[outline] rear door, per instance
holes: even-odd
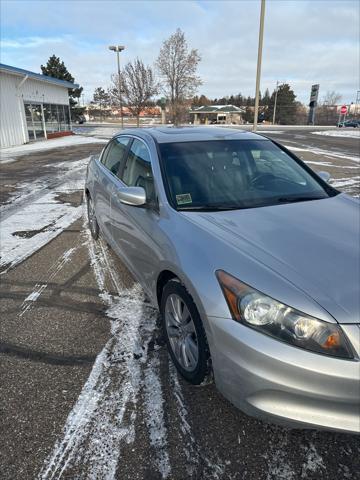
[[[112,140],[104,151],[100,161],[98,163],[98,169],[95,181],[94,192],[95,199],[94,197],[96,217],[102,232],[110,242],[111,236],[110,213],[111,198],[118,171],[123,169],[127,150],[131,138],[119,136]]]
[[[160,261],[161,243],[159,239],[159,211],[157,201],[156,186],[154,180],[151,162],[150,152],[146,144],[141,139],[134,139],[129,148],[127,158],[123,170],[119,172],[119,186],[140,186],[145,189],[147,197],[147,205],[139,207],[122,204],[116,194],[116,188],[112,198],[111,211],[112,235],[114,242],[114,247],[126,261],[129,267],[145,287],[149,288],[155,270]]]

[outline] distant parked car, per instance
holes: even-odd
[[[284,147],[260,135],[234,129],[194,127],[172,128],[128,129],[111,139],[99,157],[92,158],[88,167],[85,188],[91,234],[96,239],[100,232],[140,282],[152,303],[160,309],[164,334],[171,358],[181,375],[193,384],[200,384],[212,367],[219,391],[248,414],[293,426],[358,432],[360,427],[359,408],[360,336],[359,201],[337,190],[328,184],[329,175],[324,172],[318,174]]]
[[[82,124],[86,122],[86,119],[84,115],[78,115],[75,120],[75,123],[80,124]]]
[[[348,120],[346,121],[337,123],[339,128],[345,127],[349,127],[358,128],[360,127],[360,120]]]

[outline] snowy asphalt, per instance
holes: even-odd
[[[104,144],[90,143],[27,153],[1,166],[1,271],[0,388],[1,407],[0,420],[0,478],[6,480],[25,479],[122,479],[126,480],[189,479],[360,479],[360,445],[356,436],[317,431],[289,430],[252,419],[235,408],[218,393],[213,383],[197,387],[189,385],[177,375],[168,357],[158,322],[158,313],[148,303],[140,287],[103,240],[94,243],[87,230],[81,190],[88,156],[100,151]],[[335,185],[353,195],[359,195],[359,140],[313,135],[308,131],[284,131],[269,136],[290,147],[316,170],[327,170],[332,173]]]

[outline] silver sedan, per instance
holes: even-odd
[[[360,430],[359,399],[360,377],[360,299],[359,204],[357,200],[339,192],[327,183],[328,175],[324,172],[316,174],[292,153],[276,143],[259,135],[228,129],[200,128],[168,128],[127,130],[115,136],[104,149],[99,158],[92,158],[88,167],[85,189],[91,233],[95,239],[101,233],[138,280],[153,303],[160,308],[165,338],[172,359],[179,372],[191,383],[200,384],[212,368],[218,389],[239,408],[251,415],[292,426],[355,432]]]

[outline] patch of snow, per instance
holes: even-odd
[[[311,161],[305,160],[305,163],[308,164],[316,165],[321,166],[326,166],[333,167],[333,164],[330,162],[313,161]]]
[[[74,127],[73,129],[75,133],[85,136],[92,137],[96,137],[100,139],[109,139],[121,131],[121,126],[114,126],[110,124],[107,126],[92,126],[88,125],[83,127],[84,126]]]
[[[287,455],[288,439],[288,433],[285,431],[281,434],[277,431],[276,439],[279,440],[277,445],[271,445],[269,453],[267,453],[263,456],[268,460],[268,465],[267,480],[292,480],[296,478],[294,470],[291,466],[286,460]]]
[[[311,133],[313,134],[327,136],[338,137],[349,138],[353,138],[360,139],[360,129],[353,128],[347,127],[346,129],[340,128],[342,129],[322,131],[312,132]]]
[[[321,471],[326,469],[325,465],[322,458],[317,451],[313,443],[310,442],[309,448],[306,451],[306,457],[305,461],[302,466],[301,473],[301,478],[307,479],[310,473],[311,474],[317,473],[316,478],[322,476]]]
[[[35,152],[48,150],[56,148],[64,148],[68,146],[95,143],[107,143],[106,139],[99,139],[99,138],[75,135],[63,137],[49,140],[45,140],[7,148],[0,149],[0,163],[8,163],[13,161],[20,156],[30,154]]]
[[[85,235],[91,262],[102,300],[108,306],[106,313],[111,322],[111,337],[96,359],[89,377],[79,397],[66,422],[62,439],[58,440],[39,475],[40,479],[59,479],[68,468],[79,467],[87,479],[114,480],[119,459],[122,442],[131,443],[135,438],[134,423],[137,415],[134,410],[126,424],[125,415],[128,406],[133,408],[136,404],[141,384],[141,365],[146,363],[148,346],[155,326],[157,312],[145,304],[141,288],[137,284],[130,290],[124,288],[109,258],[107,248],[101,240],[96,245],[87,229]],[[106,280],[109,276],[117,295],[113,296],[107,288]],[[157,385],[158,381],[154,372],[150,376],[151,383]]]
[[[41,292],[38,290],[36,290],[31,293],[25,298],[24,303],[29,302],[35,302],[38,298],[39,297]],[[38,285],[35,286],[38,287]]]
[[[33,292],[30,293],[24,300],[21,306],[21,311],[18,317],[21,317],[27,312],[31,309],[32,303],[36,301],[47,287],[49,283],[37,283],[34,288]],[[76,247],[72,247],[64,252],[64,254],[60,257],[59,261],[52,265],[49,270],[47,274],[47,282],[51,281],[58,273],[62,270],[63,266],[69,262],[73,254],[77,249]]]
[[[87,157],[79,160],[66,162],[60,162],[55,164],[45,165],[64,170],[59,174],[44,176],[32,182],[24,182],[17,185],[17,191],[11,194],[6,204],[0,206],[1,217],[4,221],[15,209],[27,204],[43,194],[51,191],[55,188],[57,192],[63,192],[67,193],[76,190],[82,190],[84,187],[86,166],[89,162],[91,157]]]
[[[225,464],[218,458],[209,459],[208,457],[204,456],[192,432],[188,419],[188,413],[178,376],[178,374],[174,365],[169,358],[169,372],[170,382],[177,406],[177,410],[180,420],[180,427],[182,434],[182,442],[181,442],[187,461],[186,467],[189,478],[193,478],[196,473],[197,468],[201,463],[202,459],[207,468],[205,478],[210,478],[216,480],[220,480],[224,478],[226,466],[230,464],[229,460],[225,460]]]
[[[345,160],[349,160],[353,162],[360,163],[360,156],[352,156],[340,153],[340,152],[329,151],[316,148],[299,147],[295,147],[291,145],[282,145],[286,148],[292,151],[300,151],[313,153],[313,154],[321,156],[325,156],[343,159]]]
[[[76,220],[81,217],[82,211],[82,207],[75,207],[67,203],[58,203],[56,200],[56,191],[52,191],[29,203],[21,209],[6,218],[1,222],[0,241],[1,246],[0,267],[6,267],[4,273],[27,258],[59,235],[62,231],[68,227]]]
[[[256,132],[262,134],[283,134],[284,132],[285,131],[273,130],[264,130],[260,129]]]
[[[155,461],[158,469],[163,479],[168,478],[171,472],[171,468],[167,448],[167,431],[164,420],[164,399],[162,394],[162,390],[158,372],[160,363],[158,358],[152,358],[144,373],[144,386],[145,390],[144,394],[145,402],[145,420],[149,430],[150,438],[150,443],[155,451]]]
[[[332,181],[332,185],[336,188],[341,188],[341,187],[358,185],[360,182],[360,176],[354,176],[356,177],[348,178],[341,178],[335,179]]]

